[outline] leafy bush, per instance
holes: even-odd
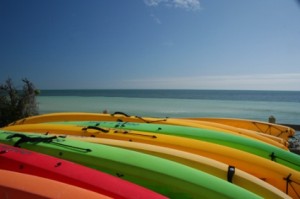
[[[36,96],[40,93],[29,80],[25,79],[22,80],[24,84],[22,90],[17,90],[14,86],[12,81],[9,77],[4,84],[0,85],[0,128],[10,123],[23,118],[30,116],[37,115],[38,113],[38,106],[36,100]]]

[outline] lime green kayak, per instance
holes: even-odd
[[[171,198],[251,198],[262,198],[251,192],[226,181],[193,168],[165,159],[133,151],[110,146],[79,141],[71,140],[67,138],[53,136],[49,136],[25,133],[18,133],[10,131],[6,131],[0,130],[0,142],[35,151],[79,163],[80,164],[106,172],[150,189]]]
[[[181,136],[200,140],[214,143],[230,147],[254,154],[264,158],[269,159],[278,163],[299,171],[300,171],[300,160],[299,155],[290,152],[266,143],[256,140],[240,136],[216,131],[183,126],[171,125],[142,123],[122,122],[96,121],[73,121],[68,122],[54,122],[56,123],[74,125],[81,126],[86,129],[92,128],[96,129],[102,127],[130,130],[159,133],[163,134]]]

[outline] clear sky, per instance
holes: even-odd
[[[2,84],[9,76],[18,85],[22,85],[20,80],[26,77],[34,83],[39,89],[99,89],[124,88],[223,89],[282,90],[300,90],[300,3],[294,0],[136,0],[0,0],[0,79]]]

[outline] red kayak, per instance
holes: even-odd
[[[153,191],[135,184],[97,170],[92,169],[75,163],[50,156],[27,150],[3,144],[0,144],[0,169],[8,170],[23,173],[29,174],[54,180],[87,189],[113,198],[134,199],[138,198],[143,199],[166,199],[166,197]]]

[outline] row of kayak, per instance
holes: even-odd
[[[30,186],[25,190],[25,186],[13,183],[9,186],[9,180],[1,179],[0,186],[0,194],[16,194],[20,192],[41,197],[41,190],[56,186],[61,188],[52,188],[53,192],[50,198],[69,198],[71,193],[76,198],[82,198],[82,194],[91,194],[90,198],[96,197],[101,198],[300,198],[300,157],[288,150],[288,138],[294,135],[295,131],[289,127],[256,121],[237,119],[213,118],[149,118],[132,116],[120,112],[112,114],[82,113],[57,113],[47,114],[26,118],[15,122],[0,130],[0,172],[14,179],[32,178],[32,182],[38,181],[41,187]],[[17,188],[21,186],[24,190]]]

